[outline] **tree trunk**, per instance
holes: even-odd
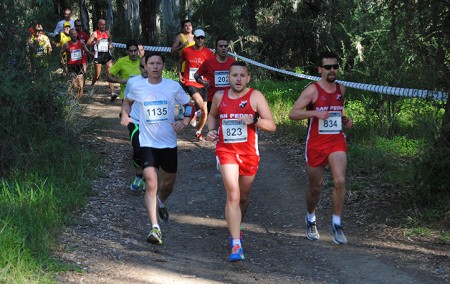
[[[140,5],[141,19],[142,31],[143,43],[148,45],[156,45],[156,28],[157,4],[157,0],[141,0]]]
[[[83,30],[89,33],[90,29],[89,28],[89,16],[88,11],[86,5],[86,1],[84,0],[79,0],[80,19],[82,23],[83,27]]]
[[[172,44],[172,40],[179,30],[181,20],[179,16],[180,16],[180,0],[166,0],[162,2],[162,22],[163,20],[162,28],[162,32],[165,38],[163,41],[170,45]]]
[[[113,15],[112,4],[112,0],[106,0],[106,10],[105,12],[106,28],[109,32],[110,31],[112,30],[114,22]]]
[[[140,38],[140,13],[139,0],[128,0],[127,15],[127,20],[130,21],[125,23],[125,25],[129,23],[131,35],[131,38],[136,39]]]
[[[247,13],[248,23],[251,34],[257,34],[257,27],[256,14],[257,4],[257,0],[247,0]]]

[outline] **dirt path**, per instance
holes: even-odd
[[[225,196],[220,176],[215,168],[213,144],[207,142],[199,143],[193,141],[194,129],[185,129],[179,136],[179,173],[175,191],[169,199],[170,222],[162,227],[164,245],[156,246],[144,242],[150,226],[143,204],[143,193],[132,193],[129,188],[133,173],[130,162],[131,150],[127,130],[119,125],[118,115],[121,102],[110,103],[106,95],[98,97],[87,105],[86,116],[98,118],[94,132],[86,137],[87,144],[104,156],[105,162],[101,169],[103,173],[93,184],[95,195],[90,198],[84,212],[80,214],[76,225],[67,229],[61,237],[61,242],[65,252],[59,255],[63,260],[78,264],[84,273],[69,272],[58,276],[59,283],[444,283],[449,280],[448,267],[448,246],[441,251],[411,244],[400,245],[367,234],[361,223],[345,219],[345,231],[349,241],[348,245],[338,246],[333,243],[327,228],[331,214],[330,195],[324,196],[317,216],[321,240],[314,242],[305,239],[304,225],[304,192],[306,185],[301,149],[282,147],[276,135],[263,135],[261,143],[261,165],[251,195],[251,202],[243,229],[245,233],[243,242],[247,260],[240,263],[227,263],[229,253],[228,232],[224,218]],[[436,262],[433,256],[441,260]]]

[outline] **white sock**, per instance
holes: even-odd
[[[335,215],[333,213],[332,220],[332,224],[334,224],[340,226],[341,226],[341,216]]]
[[[239,239],[233,239],[233,248],[236,244],[237,245],[241,246],[241,240]]]
[[[309,222],[315,222],[316,220],[316,216],[314,211],[311,215],[308,211],[307,216],[308,223]]]
[[[154,228],[158,228],[156,229],[160,230],[160,228],[158,224],[154,224],[156,225],[152,225],[152,229]]]

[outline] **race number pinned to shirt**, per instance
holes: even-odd
[[[97,48],[98,52],[108,52],[109,50],[109,41],[106,39],[101,39],[99,43],[98,44]]]
[[[330,114],[329,118],[325,119],[326,120],[319,119],[319,124],[318,122],[319,128],[319,134],[339,134],[342,129],[342,115],[340,111],[332,111],[328,113]]]
[[[214,72],[215,86],[218,87],[229,87],[229,83],[228,78],[229,71],[216,71]]]
[[[155,101],[144,101],[143,106],[144,106],[145,122],[148,123],[158,123],[164,121],[168,121],[168,101],[166,100],[157,100]]]
[[[77,49],[75,50],[71,50],[71,58],[73,61],[77,61],[82,59],[82,54],[81,49]]]
[[[38,46],[36,49],[36,56],[40,56],[44,55],[44,46]]]
[[[236,119],[223,119],[222,122],[222,126],[221,128],[223,133],[224,143],[234,143],[247,142],[248,133],[247,132],[247,125],[245,125],[240,121]]]
[[[189,81],[191,82],[195,82],[194,74],[197,72],[198,68],[190,68],[189,73]]]

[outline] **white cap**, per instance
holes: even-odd
[[[196,36],[196,38],[201,36],[205,37],[205,32],[201,29],[197,29],[196,31],[195,29],[194,36],[195,38]]]

